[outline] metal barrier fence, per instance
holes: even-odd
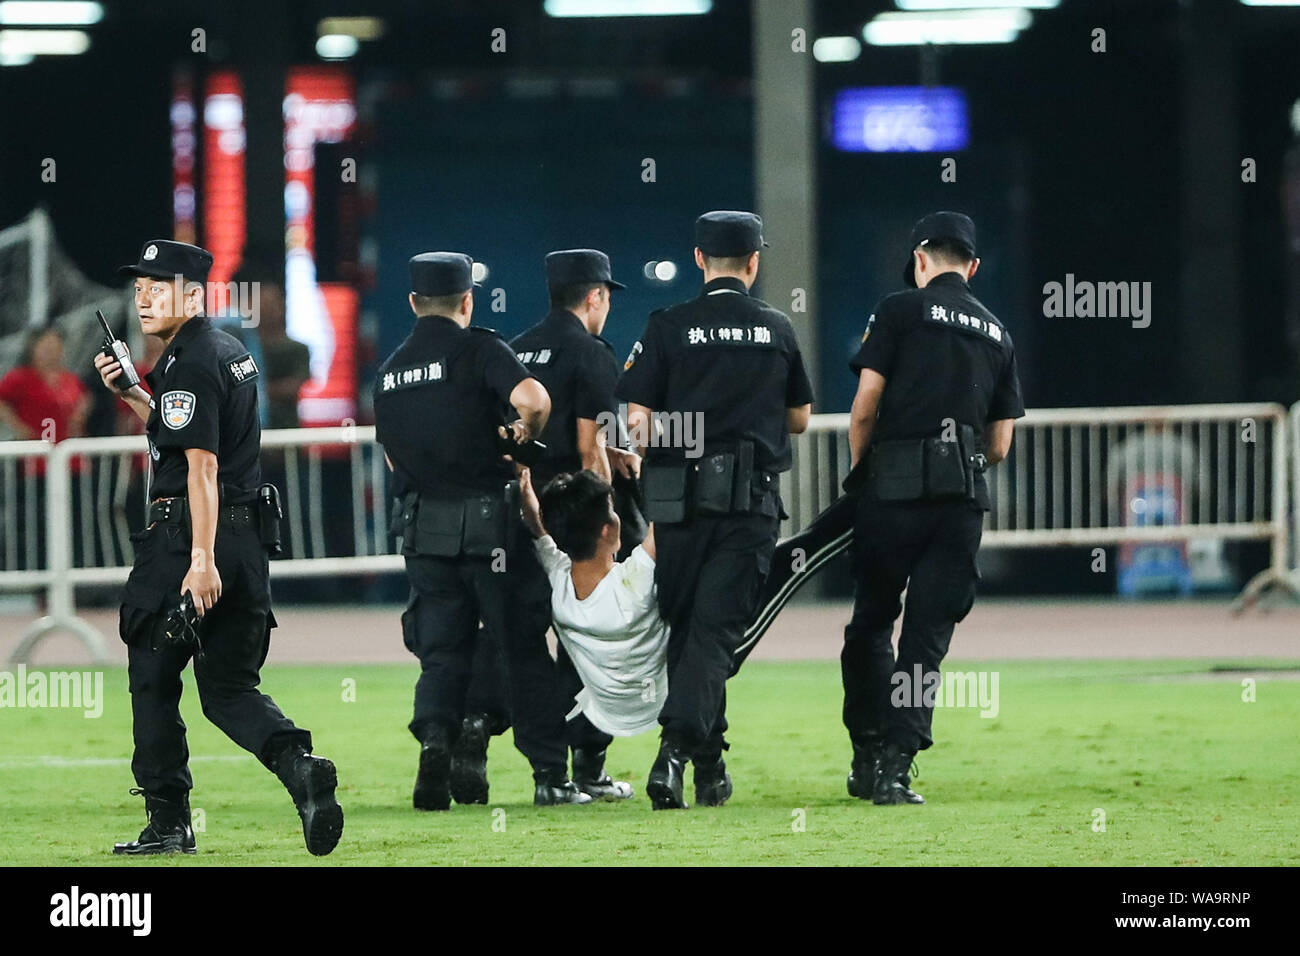
[[[1011,454],[987,473],[992,508],[985,519],[984,547],[1080,546],[1212,538],[1224,540],[1269,540],[1271,566],[1250,582],[1237,603],[1242,607],[1271,585],[1293,589],[1288,569],[1290,530],[1287,444],[1296,456],[1295,476],[1300,473],[1300,405],[1290,413],[1291,435],[1287,433],[1287,412],[1280,404],[1253,404],[1048,409],[1033,409],[1017,422]],[[820,415],[796,444],[792,471],[783,476],[782,490],[794,527],[803,527],[836,497],[849,468],[848,415]],[[1171,476],[1177,490],[1172,501],[1162,489]]]
[[[988,473],[992,507],[986,519],[984,542],[989,547],[1073,546],[1184,540],[1196,537],[1270,541],[1270,567],[1249,583],[1238,603],[1242,607],[1270,585],[1296,590],[1287,564],[1292,536],[1287,447],[1296,458],[1291,480],[1300,474],[1300,404],[1290,414],[1273,403],[1081,409],[1035,409],[1018,423],[1011,455]],[[0,442],[0,591],[46,590],[46,614],[28,628],[11,658],[25,662],[46,635],[65,628],[79,638],[97,660],[107,653],[102,635],[76,615],[75,590],[77,586],[121,584],[132,560],[129,534],[144,525],[147,454],[143,435],[69,440],[53,446],[43,442]],[[263,474],[282,489],[287,557],[271,562],[273,578],[331,576],[397,571],[404,567],[388,533],[387,469],[372,426],[264,431]],[[836,498],[849,467],[848,414],[814,416],[807,432],[795,439],[793,469],[782,477],[782,492],[793,528],[801,528]],[[1154,514],[1136,511],[1171,474],[1177,493]]]

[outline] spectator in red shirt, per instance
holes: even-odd
[[[0,421],[9,427],[17,439],[47,439],[55,442],[82,435],[91,403],[89,392],[78,376],[64,366],[64,337],[57,329],[49,328],[34,332],[29,338],[18,365],[0,379]]]

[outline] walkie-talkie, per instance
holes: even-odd
[[[112,383],[121,391],[126,391],[140,383],[140,378],[138,373],[130,359],[129,351],[125,343],[114,336],[102,311],[96,310],[96,315],[105,334],[105,338],[102,350],[105,355],[116,359],[120,364],[121,370]]]

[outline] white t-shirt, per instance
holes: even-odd
[[[546,535],[535,542],[537,553],[551,583],[553,619],[556,631],[584,685],[570,718],[581,711],[600,730],[615,736],[631,736],[654,728],[667,693],[667,669],[666,654],[669,629],[659,614],[654,578],[654,559],[640,546],[623,562],[615,564],[586,599],[578,601],[571,576],[571,559]]]

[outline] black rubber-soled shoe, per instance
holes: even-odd
[[[694,785],[696,802],[700,806],[723,806],[733,793],[732,781],[720,753],[716,756],[698,757],[692,759],[694,767]]]
[[[583,805],[593,802],[592,797],[582,791],[571,781],[567,780],[560,783],[537,782],[533,801],[535,806]]]
[[[461,805],[484,804],[488,803],[489,787],[487,772],[487,754],[489,738],[488,722],[486,716],[474,715],[465,718],[458,739],[451,752],[449,786],[451,797]]]
[[[179,853],[192,854],[196,853],[196,842],[191,825],[187,799],[174,800],[152,795],[134,789],[130,792],[134,795],[144,794],[146,801],[147,825],[135,841],[115,844],[112,851],[114,855],[149,855]]]
[[[882,750],[878,763],[872,798],[874,803],[878,805],[924,804],[924,798],[918,793],[910,789],[910,778],[907,772],[911,764],[913,754],[901,751],[894,743],[888,743]]]
[[[633,787],[625,781],[614,781],[604,770],[606,750],[575,748],[573,752],[573,783],[583,792],[591,796],[593,800],[612,801],[628,799],[633,796]]]
[[[436,733],[427,739],[422,746],[413,794],[413,805],[416,810],[443,811],[450,809],[451,797],[449,786],[451,755],[445,733]]]
[[[336,798],[337,774],[335,765],[326,758],[299,751],[296,756],[287,757],[277,769],[277,775],[292,797],[302,822],[306,847],[311,854],[318,856],[328,855],[337,846],[344,827],[344,813]]]
[[[646,791],[655,810],[668,809],[689,809],[683,794],[685,765],[688,755],[677,747],[667,743],[662,743],[657,757],[650,771],[646,787]]]
[[[847,779],[848,795],[865,800],[872,800],[874,791],[875,779],[883,742],[876,738],[863,745],[853,743],[853,756],[850,773]]]

